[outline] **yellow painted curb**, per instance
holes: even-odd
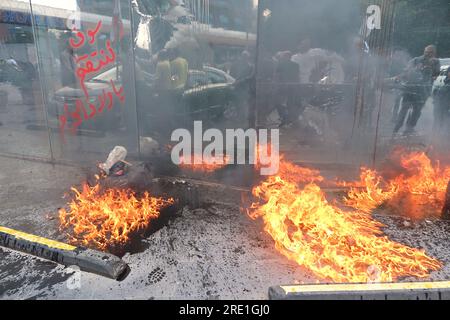
[[[394,283],[375,283],[353,284],[334,284],[312,285],[299,285],[279,286],[287,293],[321,292],[339,292],[362,291],[385,291],[408,290],[444,289],[450,288],[450,281],[441,281],[439,282],[416,282]]]
[[[29,234],[19,231],[0,226],[0,232],[6,233],[19,239],[28,241],[48,246],[48,247],[56,249],[72,251],[76,249],[76,247],[60,242],[33,235]]]
[[[128,274],[130,270],[129,266],[120,258],[111,254],[85,248],[74,246],[23,232],[0,226],[0,246],[32,255],[58,263],[67,266],[79,266],[80,270],[100,275],[117,280],[123,280]]]
[[[450,300],[450,281],[437,281],[435,282],[411,282],[389,283],[358,283],[336,284],[320,284],[290,285],[274,286],[269,288],[269,299],[274,300]]]

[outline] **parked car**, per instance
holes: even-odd
[[[0,83],[9,83],[19,89],[22,99],[23,104],[30,105],[34,105],[34,100],[32,91],[33,89],[33,80],[36,80],[37,72],[35,66],[31,63],[27,61],[20,61],[13,58],[7,59],[0,59]],[[7,98],[3,98],[3,104]]]
[[[180,104],[174,107],[175,113],[179,115],[188,116],[196,120],[202,120],[203,117],[221,117],[224,113],[225,108],[232,103],[233,99],[234,85],[235,79],[223,71],[212,67],[204,67],[203,70],[189,70],[187,85],[182,95],[182,100]],[[103,90],[111,91],[111,80],[119,91],[122,87],[122,80],[120,76],[122,72],[120,65],[118,73],[115,67],[105,71],[85,82],[85,86],[89,96],[89,103],[98,104],[98,96],[102,94]],[[70,111],[74,111],[76,107],[75,105],[77,100],[85,100],[83,90],[78,86],[67,86],[56,91],[50,101],[50,105],[49,114],[55,118],[64,113],[64,105],[67,104]],[[155,90],[151,78],[144,81],[137,81],[136,86],[140,117],[147,118],[151,115],[152,107],[157,107],[157,91]],[[120,102],[118,98],[114,96],[113,106],[110,112],[103,113],[101,117],[87,121],[81,125],[82,128],[95,130],[102,129],[112,129],[112,125],[117,126],[117,119],[123,109],[119,107]]]
[[[190,117],[195,120],[202,120],[206,117],[213,119],[222,117],[227,107],[234,103],[234,87],[235,79],[223,71],[212,67],[204,67],[203,70],[190,70],[186,88],[183,94],[182,106],[186,109],[181,111],[189,114]]]
[[[50,97],[48,110],[50,116],[57,119],[65,113],[64,107],[67,103],[69,113],[76,111],[76,101],[81,99],[84,103],[86,109],[90,108],[87,105],[85,95],[80,85],[77,84],[73,86],[67,86],[58,90]],[[111,80],[119,91],[122,86],[120,75],[121,73],[121,68],[117,71],[116,67],[113,67],[84,82],[89,97],[87,102],[95,105],[99,105],[99,97],[105,92],[112,91]],[[113,99],[111,111],[103,112],[101,116],[98,116],[88,121],[83,121],[79,128],[91,130],[104,130],[113,128],[112,125],[117,126],[120,115],[119,100],[113,93]]]

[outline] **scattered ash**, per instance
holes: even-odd
[[[55,284],[64,282],[71,276],[72,272],[62,266],[52,262],[12,250],[0,248],[0,300],[5,298],[10,299],[33,299],[42,298],[51,291],[51,289]]]

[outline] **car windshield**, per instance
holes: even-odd
[[[207,74],[208,79],[208,83],[217,84],[222,83],[226,83],[226,79],[225,77],[220,75],[220,74],[214,72],[208,71]]]
[[[234,82],[234,79],[225,72],[219,69],[208,67],[204,68],[204,69],[207,73],[209,78],[212,83],[221,83]]]
[[[190,88],[195,88],[199,86],[206,85],[208,84],[208,78],[206,73],[202,71],[192,70],[189,73],[188,81],[187,86]]]

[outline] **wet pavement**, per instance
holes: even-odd
[[[214,204],[202,209],[183,208],[162,228],[144,240],[138,252],[127,254],[122,258],[130,265],[131,271],[125,281],[119,282],[54,264],[41,259],[7,249],[0,249],[0,299],[80,299],[87,298],[102,299],[106,298],[135,299],[196,299],[266,299],[269,286],[284,283],[316,281],[313,277],[277,252],[270,237],[263,231],[262,221],[253,221],[245,214],[240,211],[238,204]],[[63,197],[72,184],[78,184],[84,177],[84,171],[73,167],[55,166],[0,157],[0,161],[6,170],[0,176],[0,220],[2,225],[49,238],[63,240],[64,236],[58,231],[57,210],[67,202]],[[4,174],[17,171],[17,175]]]
[[[119,282],[58,265],[41,259],[0,247],[0,299],[221,299],[268,299],[268,287],[273,285],[303,283],[313,283],[318,280],[306,270],[287,259],[276,251],[272,239],[263,230],[263,224],[261,220],[253,221],[240,210],[238,201],[226,201],[222,198],[214,205],[214,199],[200,209],[183,207],[161,228],[141,241],[141,245],[131,253],[124,254],[123,260],[129,264],[131,271],[126,279]],[[58,231],[57,210],[66,204],[65,195],[72,185],[77,185],[86,177],[83,169],[67,166],[55,166],[47,164],[0,157],[0,225],[58,240],[64,241],[64,235]],[[431,220],[408,224],[404,218],[379,214],[374,217],[386,224],[385,233],[392,239],[408,245],[424,249],[427,253],[443,262],[443,269],[431,274],[430,280],[450,280],[450,224],[439,220]],[[327,174],[340,169],[328,168]]]

